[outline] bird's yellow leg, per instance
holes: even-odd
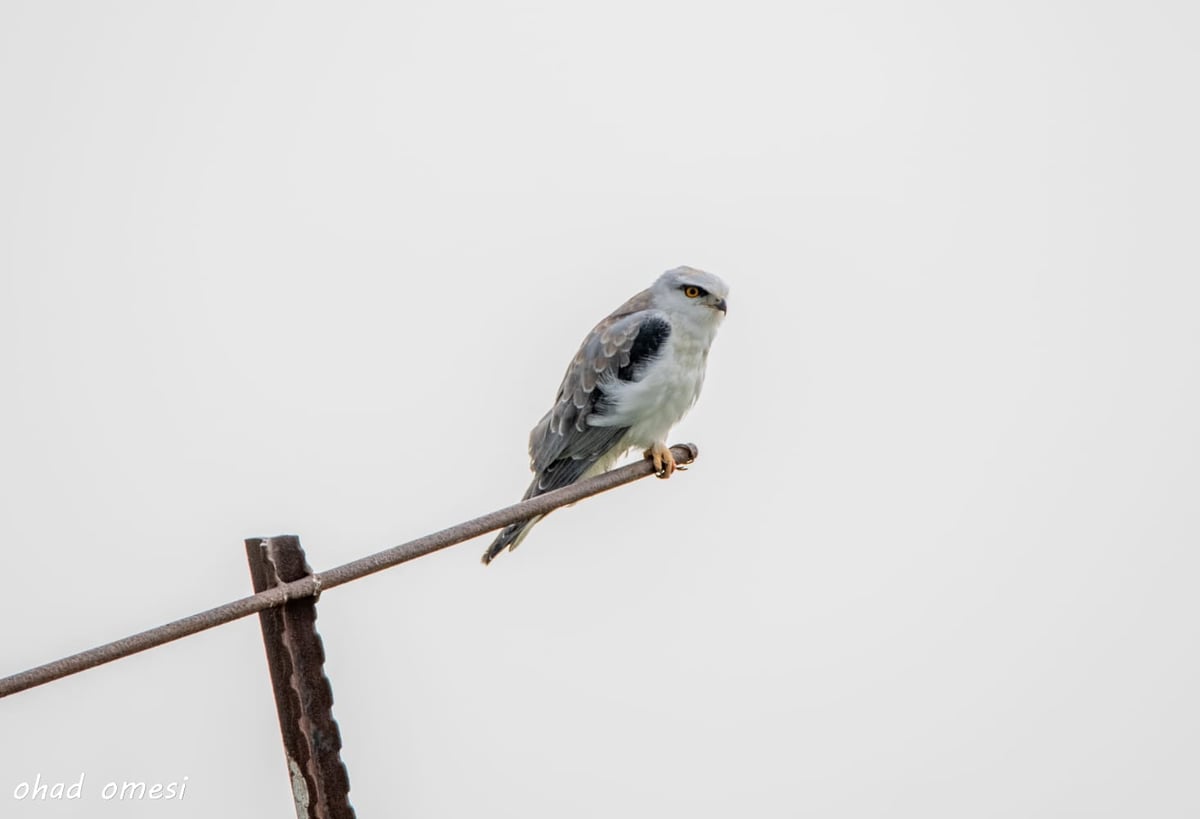
[[[655,442],[650,448],[645,451],[645,457],[653,462],[656,476],[662,479],[669,478],[678,467],[670,449],[663,442]]]

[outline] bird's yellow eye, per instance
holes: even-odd
[[[701,290],[698,286],[690,285],[684,288],[684,294],[689,298],[696,298],[700,296]]]

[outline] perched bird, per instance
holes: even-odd
[[[566,371],[553,406],[531,431],[529,445],[533,480],[523,498],[527,499],[606,471],[630,449],[645,448],[645,456],[652,460],[658,477],[669,478],[677,466],[666,442],[667,434],[695,403],[702,387],[709,348],[726,313],[727,284],[715,275],[688,267],[680,267],[663,273],[651,287],[637,294],[603,320],[588,334]],[[506,548],[515,549],[543,515],[504,528],[482,556],[486,565]]]

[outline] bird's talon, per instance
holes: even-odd
[[[671,451],[665,444],[656,444],[646,451],[645,456],[653,462],[655,476],[662,479],[669,478],[678,467]]]

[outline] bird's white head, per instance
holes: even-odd
[[[685,316],[702,323],[718,324],[727,312],[728,285],[716,275],[690,267],[683,266],[664,272],[651,287],[656,307],[678,316]]]

